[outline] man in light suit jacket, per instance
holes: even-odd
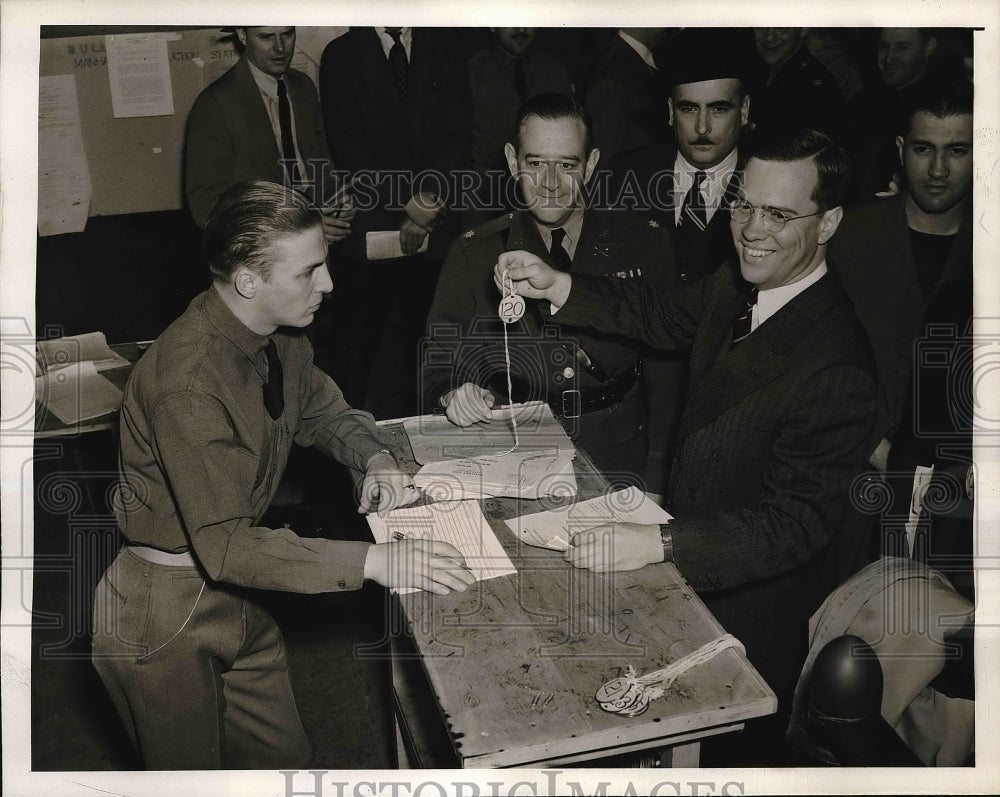
[[[244,50],[237,64],[202,91],[193,105],[188,119],[185,158],[185,191],[194,222],[203,229],[218,198],[235,183],[250,179],[264,179],[303,188],[319,207],[325,207],[338,188],[328,150],[316,88],[309,76],[289,67],[295,46],[295,27],[239,27],[234,30]],[[348,234],[353,213],[346,198],[338,207],[333,202],[324,211],[324,229],[328,243],[340,240]],[[290,151],[284,151],[279,92],[279,81],[288,100],[291,125]]]
[[[668,506],[675,519],[665,527],[619,524],[577,534],[566,557],[572,564],[601,572],[632,569],[672,560],[727,630],[743,641],[749,658],[779,696],[778,717],[762,721],[717,764],[782,764],[783,732],[794,684],[806,653],[807,620],[836,582],[835,555],[838,522],[848,508],[851,482],[863,468],[876,417],[876,387],[864,335],[843,292],[826,267],[825,250],[840,221],[848,168],[846,154],[825,135],[809,129],[760,142],[746,164],[744,198],[732,208],[732,231],[739,258],[739,275],[727,265],[678,296],[645,285],[556,272],[525,252],[502,255],[496,273],[508,268],[519,295],[547,300],[561,324],[590,326],[606,333],[627,335],[662,348],[691,347],[690,393],[680,426],[668,493]]]

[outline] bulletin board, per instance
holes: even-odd
[[[81,138],[91,186],[87,217],[168,210],[183,208],[183,153],[185,129],[190,108],[201,90],[234,65],[239,58],[234,35],[218,28],[178,30],[133,34],[165,39],[172,114],[118,118],[113,113],[111,74],[108,55],[111,38],[87,28],[88,35],[41,39],[40,46],[40,78],[62,76],[61,85],[75,85]],[[343,27],[299,28],[292,66],[305,72],[316,82],[320,57],[325,44],[347,29]],[[60,152],[45,151],[68,146],[66,136],[58,140],[43,134],[40,112],[39,163]]]

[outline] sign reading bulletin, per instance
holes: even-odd
[[[105,35],[88,26],[87,35],[44,38],[40,41],[41,98],[39,128],[39,231],[41,235],[82,230],[87,217],[180,209],[183,205],[183,151],[186,122],[191,107],[201,90],[235,64],[238,58],[234,35],[217,28]],[[291,66],[306,72],[316,83],[319,61],[324,45],[347,28],[298,28],[297,50]],[[72,32],[72,28],[59,28],[59,33]]]

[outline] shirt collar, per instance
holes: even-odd
[[[259,335],[248,328],[243,322],[238,319],[222,298],[218,290],[213,285],[205,293],[204,311],[210,322],[219,330],[222,335],[230,341],[253,361],[255,365],[259,366],[259,356],[269,339],[268,336]]]
[[[736,169],[738,157],[737,149],[735,147],[721,162],[710,168],[706,168],[695,166],[689,163],[679,149],[675,159],[674,168],[677,173],[684,175],[691,175],[690,179],[693,180],[693,174],[697,171],[704,171],[707,176],[706,182],[712,184],[723,179],[727,180]]]
[[[782,307],[808,288],[820,280],[828,271],[825,258],[811,273],[794,283],[776,288],[759,291],[756,305],[754,310],[755,328],[779,311]]]
[[[251,74],[260,91],[268,97],[274,100],[277,100],[277,78],[264,72],[258,68],[247,58],[247,63],[250,69]]]
[[[387,58],[394,43],[393,39],[388,33],[386,27],[376,27],[375,30],[380,40],[382,47]],[[409,59],[410,56],[411,45],[412,39],[412,28],[403,26],[400,30],[400,40]]]
[[[650,68],[655,70],[658,68],[655,62],[652,52],[647,46],[624,31],[618,30],[619,37],[635,51]]]
[[[575,252],[575,247],[579,240],[582,229],[584,214],[583,208],[581,208],[575,211],[563,224],[559,225],[565,232],[565,236],[563,247],[569,253]],[[543,225],[533,220],[546,247],[549,248],[552,236],[551,232],[554,228]]]

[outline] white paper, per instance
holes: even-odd
[[[167,34],[159,33],[109,35],[105,37],[107,61],[113,112],[114,118],[123,118],[172,115],[174,110],[167,44]]]
[[[368,514],[367,519],[376,542],[384,543],[399,539],[430,539],[448,542],[461,552],[469,569],[480,580],[515,574],[517,572],[482,512],[477,501],[455,501],[393,510],[381,518],[375,513]],[[397,590],[401,593],[417,592],[415,588]]]
[[[573,536],[582,531],[599,526],[617,522],[628,522],[657,525],[669,522],[673,517],[646,496],[644,492],[633,486],[622,490],[557,509],[524,515],[504,522],[524,542],[532,546],[564,551],[568,549]]]
[[[415,460],[421,464],[451,459],[463,459],[505,452],[515,445],[514,427],[511,418],[511,410],[508,406],[492,410],[492,421],[464,427],[454,425],[443,415],[425,415],[404,420],[403,425],[409,439]],[[513,405],[517,427],[518,451],[537,452],[555,449],[565,452],[575,452],[575,447],[545,402],[537,401]]]
[[[89,214],[92,194],[92,184],[84,148],[75,76],[71,74],[39,77],[38,170],[38,233],[42,236],[83,231]]]
[[[129,365],[129,361],[111,350],[107,343],[104,333],[98,331],[79,335],[38,342],[37,346],[39,363],[43,371],[62,367],[70,364],[91,361],[97,371],[101,371]]]
[[[399,258],[404,256],[400,242],[400,235],[398,230],[391,230],[387,231],[369,231],[366,235],[366,256],[369,261]],[[427,250],[429,242],[429,235],[425,237],[417,252],[421,253]]]
[[[577,486],[573,464],[574,452],[550,449],[539,451],[516,451],[505,455],[446,460],[423,465],[414,478],[414,484],[434,501],[492,497],[512,497],[524,499],[537,499],[550,496],[571,497],[577,494]]]
[[[67,425],[73,425],[81,421],[98,417],[118,409],[122,399],[122,391],[98,373],[92,361],[73,363],[35,378],[36,400]]]

